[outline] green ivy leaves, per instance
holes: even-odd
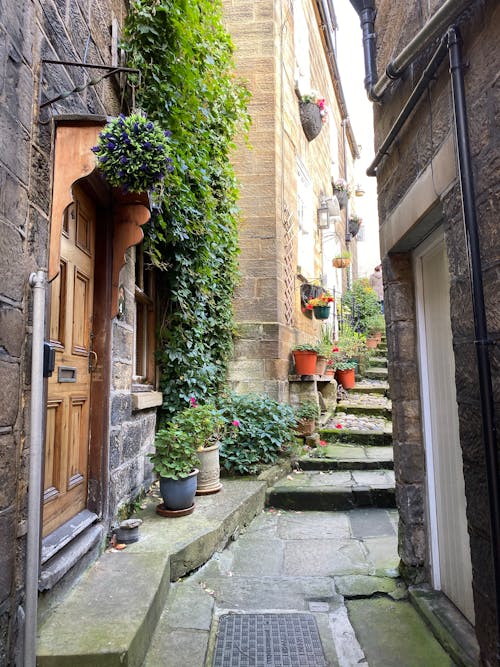
[[[133,0],[125,30],[125,46],[131,65],[141,70],[143,84],[137,95],[139,105],[164,128],[171,131],[170,152],[174,167],[165,190],[161,213],[146,231],[147,248],[152,261],[161,270],[160,293],[163,310],[160,321],[158,359],[166,416],[181,410],[192,395],[200,399],[216,395],[224,381],[226,366],[232,347],[233,322],[231,300],[237,279],[238,229],[237,186],[230,159],[235,134],[248,128],[249,118],[246,110],[249,94],[245,87],[235,80],[232,57],[233,45],[223,26],[221,2],[212,0]]]

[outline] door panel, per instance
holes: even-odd
[[[437,544],[433,554],[433,568],[441,589],[473,624],[474,612],[472,592],[472,574],[469,537],[467,529],[465,491],[458,422],[458,410],[455,385],[455,371],[450,314],[448,263],[444,243],[442,239],[426,251],[420,259],[423,326],[420,330],[424,340],[422,359],[428,380],[423,389],[427,394],[424,411],[427,458],[432,457],[428,469],[434,472],[429,475],[429,493],[433,495],[436,510],[431,525]]]
[[[43,532],[44,537],[86,507],[87,496],[90,408],[90,383],[89,358],[92,322],[95,228],[95,208],[92,202],[79,187],[74,187],[74,202],[66,210],[62,227],[60,272],[51,285],[50,335],[52,344],[56,350],[56,363],[54,372],[48,383],[47,419],[45,449]]]

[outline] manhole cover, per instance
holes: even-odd
[[[228,614],[220,617],[213,667],[327,667],[315,619],[312,615],[303,613],[291,614]]]

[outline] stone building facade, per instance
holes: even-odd
[[[68,64],[49,64],[46,60],[106,65],[116,64],[118,38],[127,3],[117,0],[90,3],[83,1],[31,0],[25,3],[0,3],[0,225],[1,229],[0,278],[0,665],[22,664],[25,602],[26,549],[29,541],[28,494],[31,438],[30,427],[31,404],[32,318],[33,295],[29,283],[30,274],[41,270],[45,278],[45,340],[49,341],[64,318],[64,308],[56,318],[57,286],[63,284],[60,229],[78,218],[89,202],[96,215],[93,330],[85,334],[78,353],[81,360],[93,359],[90,406],[88,393],[75,397],[67,383],[73,418],[68,428],[80,428],[80,416],[90,413],[89,473],[69,470],[71,478],[66,487],[60,485],[64,461],[53,456],[45,461],[44,501],[41,508],[42,526],[39,611],[43,611],[55,596],[102,549],[107,532],[124,504],[149,484],[152,474],[146,454],[153,445],[156,406],[161,399],[149,374],[137,379],[135,321],[136,249],[126,250],[141,239],[140,225],[150,217],[146,198],[134,203],[135,213],[125,222],[125,202],[119,202],[94,174],[90,149],[107,116],[116,115],[122,108],[122,81],[116,76],[86,87],[90,79],[98,79],[106,72]],[[71,382],[78,372],[69,365],[44,382],[42,400],[48,452],[53,446],[64,419],[57,410],[63,399],[47,397],[66,372]],[[51,503],[78,487],[82,489],[78,501],[67,501],[63,510],[53,510],[50,525],[46,521]],[[75,197],[77,179],[82,197],[64,209],[64,221],[54,214],[56,197]],[[62,152],[62,168],[55,169],[55,151],[64,144],[63,137],[68,139]],[[89,285],[90,277],[80,270],[77,277],[82,285]],[[77,87],[84,89],[43,104]],[[117,316],[117,283],[120,288],[120,312]],[[131,237],[123,231],[131,225],[135,228]],[[75,295],[75,314],[82,311]]]
[[[300,288],[315,280],[325,288],[341,290],[346,281],[346,271],[331,268],[331,260],[335,253],[345,248],[346,210],[323,232],[316,224],[316,212],[324,199],[332,197],[332,178],[352,179],[353,162],[357,155],[357,145],[347,117],[347,111],[337,70],[334,49],[336,22],[332,2],[311,0],[259,0],[251,3],[244,0],[229,0],[224,3],[225,21],[236,47],[236,67],[238,75],[245,80],[252,95],[249,108],[252,119],[249,144],[240,144],[235,154],[235,166],[241,186],[240,268],[242,279],[234,301],[237,326],[234,357],[230,371],[231,385],[239,392],[265,392],[275,399],[288,401],[291,349],[295,344],[317,341],[320,324],[304,312]],[[324,97],[329,108],[328,120],[317,137],[308,142],[299,118],[299,95],[315,89]],[[353,238],[350,248],[356,258],[356,242]]]
[[[460,169],[453,95],[449,57],[455,35],[446,31],[455,23],[462,37],[463,66],[451,68],[452,74],[463,71],[473,184],[479,243],[479,272],[483,282],[494,412],[497,432],[500,411],[499,352],[499,293],[500,241],[496,211],[499,204],[498,90],[500,19],[499,3],[486,1],[456,2],[397,2],[378,0],[374,3],[352,1],[358,12],[375,7],[376,65],[378,75],[371,90],[382,98],[374,107],[376,148],[381,146],[444,36],[442,59],[384,157],[375,165],[378,187],[381,255],[383,260],[390,382],[393,405],[394,453],[397,499],[400,516],[399,545],[403,573],[411,584],[426,584],[444,594],[475,629],[483,665],[498,665],[498,596],[495,592],[494,562],[500,559],[491,525],[498,521],[488,490],[488,437],[483,435],[485,397],[481,394],[476,347],[477,337],[471,293],[471,277],[476,269],[470,259],[464,221],[464,194],[460,176],[467,178],[464,168]],[[396,81],[383,83],[385,69],[406,47],[412,55]],[[495,431],[489,433],[498,448]],[[498,468],[489,471],[498,480]]]

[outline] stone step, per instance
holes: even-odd
[[[382,380],[387,379],[388,375],[388,368],[370,367],[365,371],[365,377],[368,379],[378,379]]]
[[[356,508],[368,507],[395,508],[395,491],[394,474],[390,469],[372,470],[330,471],[331,472],[315,471],[294,472],[275,484],[266,494],[266,501],[268,505],[273,507],[292,510],[302,510],[325,511],[340,510],[345,511]]]
[[[387,358],[383,356],[372,356],[369,360],[369,367],[372,367],[387,368]]]
[[[392,424],[388,421],[384,428],[368,431],[349,428],[324,428],[319,430],[319,435],[321,440],[331,443],[357,444],[363,446],[388,446],[392,445]]]
[[[356,383],[353,389],[348,390],[349,393],[353,392],[354,393],[372,394],[385,395],[389,392],[389,386],[387,382],[382,380],[371,380],[365,379]]]
[[[361,446],[342,444],[328,444],[324,446],[310,449],[307,454],[300,457],[297,462],[300,470],[348,470],[355,469],[360,470],[393,469],[393,449],[389,446],[378,447],[374,446]]]
[[[337,411],[339,410],[354,415],[377,416],[391,419],[392,411],[391,407],[379,406],[380,405],[364,405],[352,402],[348,399],[341,401],[337,406]]]
[[[195,511],[190,515],[169,520],[157,515],[155,509],[160,500],[158,495],[151,497],[146,508],[137,515],[143,519],[139,541],[128,545],[124,552],[108,549],[81,579],[68,596],[53,610],[39,629],[37,645],[37,667],[63,667],[83,665],[94,667],[138,667],[142,664],[168,593],[169,583],[201,566],[259,513],[264,506],[266,481],[243,481],[223,479],[223,489],[218,494],[197,497]]]

